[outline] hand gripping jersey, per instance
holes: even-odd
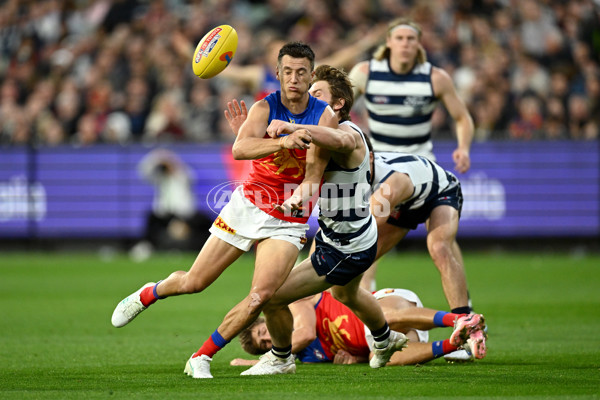
[[[372,59],[369,65],[369,75],[365,95],[366,107],[368,111],[368,124],[372,139],[373,148],[376,152],[383,151],[397,151],[427,156],[432,159],[431,120],[437,101],[434,94],[431,79],[432,66],[429,62],[418,64],[408,74],[396,74],[390,69],[388,58],[380,61]]]
[[[248,178],[244,183],[244,196],[263,211],[277,218],[291,222],[306,223],[315,204],[305,204],[303,213],[286,216],[272,207],[274,203],[281,204],[289,197],[304,178],[306,163],[306,150],[288,149],[283,149],[275,153],[260,159],[252,160],[252,168]],[[280,91],[276,91],[265,98],[270,107],[269,123],[275,119],[282,120],[293,123],[312,125],[318,125],[321,116],[328,105],[322,101],[310,96],[307,108],[301,114],[292,114],[281,102]],[[265,137],[269,136],[265,132]]]
[[[322,293],[321,298],[315,307],[317,326],[317,338],[314,342],[296,355],[303,362],[320,362],[333,361],[335,354],[341,349],[357,356],[368,356],[370,351],[365,336],[364,324],[353,314],[351,310],[341,303],[333,299],[332,295],[327,291]]]

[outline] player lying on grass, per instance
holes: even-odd
[[[383,289],[372,294],[378,300],[391,329],[404,333],[409,339],[407,347],[401,351],[393,354],[388,365],[409,365],[424,363],[460,348],[464,348],[473,354],[475,358],[482,359],[486,354],[486,335],[484,331],[484,316],[477,314],[456,314],[424,308],[419,298],[414,292],[403,289]],[[292,337],[292,351],[301,362],[332,362],[336,364],[350,364],[368,362],[372,344],[369,331],[349,309],[335,299],[329,292],[325,292],[299,300],[289,306],[294,318],[294,329]],[[257,355],[267,352],[271,347],[271,337],[262,316],[240,334],[240,343],[246,352]],[[448,339],[428,343],[429,330],[438,327],[455,327]],[[254,365],[258,360],[237,359],[232,360],[231,365]]]

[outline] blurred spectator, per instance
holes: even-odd
[[[587,76],[585,90],[586,97],[589,99],[590,105],[590,112],[597,125],[600,121],[600,71],[596,73],[591,73]]]
[[[132,136],[139,141],[143,135],[146,122],[150,109],[150,101],[152,97],[149,85],[147,81],[141,77],[134,77],[128,82],[125,93],[125,98],[124,111],[128,116],[130,120]]]
[[[566,72],[564,72],[561,70],[555,70],[551,75],[550,80],[549,95],[556,98],[560,99],[562,103],[566,106],[567,99],[569,94],[569,79]]]
[[[124,112],[113,112],[108,115],[104,129],[101,136],[104,143],[115,143],[123,145],[128,144],[131,140],[131,123],[129,117]]]
[[[515,94],[519,95],[529,91],[535,92],[538,96],[543,97],[546,95],[549,86],[550,78],[548,73],[536,59],[524,54],[517,60],[517,63],[511,75],[511,89]]]
[[[520,40],[522,44],[523,51],[528,55],[535,57],[538,61],[547,61],[560,52],[562,48],[562,35],[557,25],[554,15],[547,5],[537,0],[523,0],[517,3],[519,12],[521,18],[520,31]]]
[[[94,120],[94,126],[96,137],[100,137],[101,133],[104,131],[108,115],[113,111],[111,105],[111,99],[113,92],[112,86],[108,80],[100,80],[92,85],[87,92],[87,95],[85,101],[86,112],[90,115],[92,115]]]
[[[507,98],[504,93],[494,88],[489,88],[484,92],[482,100],[476,99],[473,103],[473,110],[475,125],[475,140],[479,141],[483,141],[491,139],[496,139],[508,129],[508,124],[505,122],[508,120],[510,111]]]
[[[543,118],[541,102],[539,98],[532,94],[528,94],[518,100],[517,110],[518,114],[511,122],[509,128],[511,138],[519,140],[529,140],[538,138],[541,132],[540,131],[543,125]]]
[[[219,108],[220,104],[217,97],[210,86],[209,81],[199,79],[194,82],[189,95],[189,100],[184,119],[184,123],[186,136],[189,140],[197,142],[204,142],[217,141],[219,138],[219,128],[218,124],[219,118],[223,109]]]
[[[590,110],[590,104],[586,96],[578,94],[570,95],[568,102],[569,122],[569,133],[572,139],[594,140],[598,138],[598,125],[595,121],[591,119]]]
[[[96,118],[92,113],[88,113],[81,116],[77,124],[77,130],[75,134],[72,138],[72,143],[75,145],[84,147],[99,143],[100,139],[99,133],[96,127]]]
[[[54,110],[57,118],[65,134],[65,139],[67,139],[74,135],[77,129],[77,121],[81,113],[81,97],[76,85],[72,79],[65,79],[62,83],[62,87],[55,99],[54,104]]]
[[[264,18],[260,20],[258,25],[268,27],[282,36],[287,35],[290,29],[294,27],[302,15],[298,2],[290,2],[286,0],[267,0],[264,12]]]
[[[154,104],[146,122],[145,130],[143,140],[150,143],[159,142],[183,141],[185,138],[185,131],[183,117],[183,99],[175,92],[166,92],[159,95]]]
[[[543,132],[545,138],[551,140],[562,140],[568,138],[568,130],[565,105],[562,99],[558,97],[549,97],[546,102],[546,114],[544,119]]]
[[[58,120],[48,111],[38,118],[36,129],[38,136],[36,140],[38,144],[50,146],[55,146],[64,143],[66,135],[62,126]]]
[[[197,211],[195,195],[193,189],[194,173],[174,152],[164,149],[156,149],[147,154],[138,164],[138,172],[140,177],[155,187],[155,191],[152,204],[152,209],[148,214],[145,237],[131,249],[130,254],[136,261],[141,261],[147,258],[154,249],[181,249],[190,250],[200,248],[208,235],[208,229],[212,222]]]

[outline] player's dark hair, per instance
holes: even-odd
[[[342,69],[338,69],[327,65],[321,65],[315,69],[315,75],[312,81],[312,83],[319,81],[326,81],[329,85],[333,102],[343,99],[344,103],[343,107],[338,111],[340,115],[340,121],[351,120],[350,111],[353,105],[354,97],[352,88],[353,86],[347,74]]]
[[[313,51],[310,46],[304,43],[300,42],[288,42],[280,49],[278,57],[278,66],[280,65],[282,60],[283,56],[287,55],[293,58],[307,58],[310,62],[310,66],[311,72],[314,68],[315,55]]]
[[[252,329],[261,323],[265,323],[265,318],[259,316],[252,324],[242,331],[239,335],[239,339],[241,346],[243,350],[250,354],[255,355],[260,355],[264,353],[260,348],[256,347],[252,339]]]

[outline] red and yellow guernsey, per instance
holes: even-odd
[[[262,159],[252,160],[252,168],[247,180],[243,183],[245,197],[262,210],[276,218],[291,222],[306,223],[316,203],[317,196],[309,204],[305,204],[303,212],[292,215],[285,215],[273,208],[273,204],[280,204],[290,197],[294,190],[304,180],[306,164],[306,150],[288,149],[283,149]],[[307,107],[301,114],[294,114],[281,104],[280,91],[276,91],[265,98],[270,107],[269,123],[275,119],[282,120],[293,123],[312,125],[317,125],[328,104],[311,96]]]
[[[338,301],[336,301],[330,293],[325,291],[317,304],[315,305],[317,338],[308,346],[296,355],[303,362],[320,362],[333,361],[336,353],[340,350],[344,350],[356,356],[368,357],[370,351],[365,336],[364,324],[360,320],[350,309]]]

